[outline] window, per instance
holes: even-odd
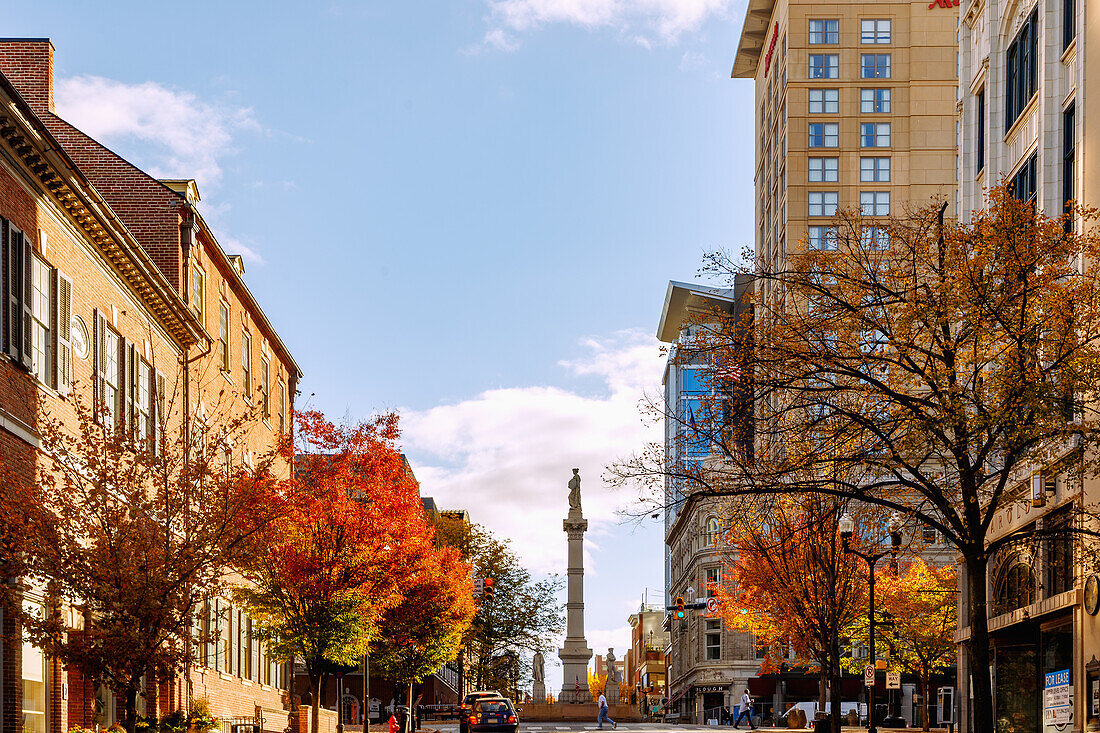
[[[246,330],[242,332],[242,395],[247,399],[251,401],[252,397],[252,367],[251,338],[249,332]]]
[[[811,123],[809,126],[809,147],[813,148],[828,147],[833,148],[838,147],[839,135],[839,123]]]
[[[928,527],[922,527],[922,540],[925,545],[933,545],[937,544],[937,532],[934,528]]]
[[[886,250],[890,248],[889,233],[884,227],[876,226],[864,226],[860,233],[861,243],[864,249]]]
[[[27,638],[22,643],[22,733],[47,733],[47,713],[49,677],[48,672],[48,659],[42,650],[31,643]],[[24,600],[23,608],[26,613],[41,618],[45,610],[42,604]]]
[[[260,386],[261,392],[261,404],[262,416],[265,421],[270,419],[270,366],[268,358],[261,358]]]
[[[719,523],[717,517],[709,517],[706,523],[705,534],[704,540],[707,546],[712,546],[717,544],[719,539],[720,534]]]
[[[868,114],[889,113],[891,110],[891,90],[883,88],[865,88],[861,90],[861,103],[860,112]]]
[[[870,192],[864,191],[860,193],[860,204],[861,214],[868,216],[888,216],[890,212],[890,193],[881,191]]]
[[[833,54],[811,54],[809,57],[809,79],[836,79],[839,75],[839,55]]]
[[[108,428],[120,427],[121,399],[121,382],[122,374],[120,354],[122,340],[118,333],[108,326],[106,318],[100,313],[97,317],[97,340],[96,369],[97,373],[96,390],[97,412],[101,422]]]
[[[221,451],[220,458],[220,466],[223,477],[227,480],[230,478],[232,471],[232,455],[230,447],[226,447]]]
[[[891,54],[861,54],[861,78],[867,79],[882,78],[891,78]]]
[[[1076,36],[1076,0],[1063,0],[1063,39],[1063,50],[1069,46]]]
[[[838,192],[834,191],[812,191],[808,193],[808,216],[831,216],[835,215],[838,205]]]
[[[223,301],[219,301],[219,330],[218,351],[219,365],[222,372],[227,373],[230,371],[229,345],[230,343],[230,314],[229,305]]]
[[[50,383],[50,366],[52,351],[50,344],[50,292],[51,268],[34,253],[30,252],[29,280],[26,284],[26,296],[24,302],[25,343],[29,351],[29,369],[40,382]]]
[[[809,182],[836,182],[838,179],[838,158],[833,157],[831,158],[809,158],[808,177]]]
[[[833,250],[837,249],[836,229],[834,227],[822,226],[809,226],[807,240],[809,249],[820,250]]]
[[[705,569],[705,580],[706,598],[715,597],[719,585],[721,581],[720,568],[715,567]]]
[[[1036,92],[1037,88],[1037,27],[1038,21],[1036,8],[1024,23],[1007,49],[1006,60],[1005,132],[1008,131]]]
[[[1067,508],[1052,513],[1043,521],[1049,531],[1045,546],[1045,564],[1046,571],[1045,596],[1050,597],[1074,588],[1073,537],[1071,530],[1071,515]]]
[[[976,154],[977,160],[976,171],[980,173],[983,169],[985,164],[985,149],[986,145],[985,140],[986,134],[985,125],[985,91],[984,88],[978,92],[976,104],[977,108],[976,112],[977,120],[977,146]]]
[[[839,43],[839,20],[835,19],[811,19],[809,22],[809,44],[835,44]]]
[[[1076,199],[1075,188],[1075,103],[1071,103],[1069,107],[1063,112],[1063,171],[1062,169],[1064,211],[1067,215],[1071,213],[1070,202]],[[1073,231],[1073,220],[1067,217],[1065,224],[1066,231]]]
[[[861,44],[887,44],[891,43],[891,20],[887,19],[861,19]]]
[[[1010,184],[1011,193],[1020,200],[1025,201],[1029,201],[1034,199],[1036,195],[1036,174],[1037,160],[1036,155],[1034,152],[1031,157],[1023,163],[1017,172],[1012,178]]]
[[[808,92],[808,101],[809,113],[814,114],[831,114],[838,113],[839,109],[839,89],[810,89]]]
[[[278,414],[277,427],[280,434],[284,433],[286,429],[285,421],[286,417],[285,383],[280,379],[277,385],[278,392],[277,395],[277,408]]]
[[[754,637],[754,653],[756,659],[767,659],[769,650],[767,644],[758,637]]]
[[[153,433],[153,408],[151,376],[151,366],[139,357],[136,357],[134,365],[134,413],[133,429],[135,441],[140,444],[146,444]]]
[[[1029,605],[1035,601],[1035,579],[1031,565],[1031,558],[1021,555],[1009,561],[1000,573],[994,591],[994,613],[1001,614]]]
[[[205,273],[199,266],[193,264],[192,268],[191,289],[191,309],[195,316],[202,322],[204,321],[205,291]]]
[[[861,138],[860,145],[865,148],[882,147],[890,147],[891,143],[890,137],[891,133],[890,123],[861,123]]]
[[[721,620],[708,619],[706,622],[705,645],[705,657],[707,661],[716,661],[721,659]]]
[[[888,157],[879,157],[875,158],[860,158],[860,182],[890,182],[890,175],[891,159]]]

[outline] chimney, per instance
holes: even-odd
[[[54,48],[49,38],[0,38],[0,71],[12,84],[37,115],[54,111],[53,88],[53,58]]]

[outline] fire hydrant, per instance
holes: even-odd
[[[389,733],[401,733],[401,728],[395,716],[392,714],[388,724],[389,726]]]

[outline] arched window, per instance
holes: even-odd
[[[1035,601],[1036,584],[1031,564],[1026,556],[1018,555],[1006,564],[999,574],[994,591],[994,613],[1001,614],[1029,605]]]
[[[712,516],[707,519],[705,527],[705,541],[708,546],[713,546],[718,544],[720,537],[720,528],[718,519]]]

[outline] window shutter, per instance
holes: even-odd
[[[162,444],[164,437],[164,430],[167,418],[166,399],[166,376],[157,370],[152,377],[154,384],[153,399],[154,403],[151,412],[153,423],[153,428],[151,432],[154,442],[154,452],[160,455],[163,451]]]
[[[7,291],[8,301],[7,306],[9,331],[8,336],[8,353],[15,360],[21,360],[21,352],[23,344],[23,312],[22,299],[24,275],[22,233],[15,227],[9,224],[5,246],[7,257]]]
[[[8,311],[6,297],[8,290],[7,280],[8,274],[7,269],[10,256],[8,250],[8,244],[11,226],[6,219],[0,218],[0,292],[6,295],[0,299],[0,351],[5,353],[8,345],[8,334],[7,329]]]
[[[24,367],[29,370],[33,370],[33,340],[32,317],[33,281],[33,248],[28,237],[24,233],[23,238],[22,258],[23,266],[23,287],[22,310],[23,328],[22,326],[23,344],[21,359]]]
[[[71,318],[72,312],[72,281],[59,271],[53,270],[55,283],[54,294],[54,322],[51,332],[54,338],[55,370],[55,387],[61,395],[66,396],[71,392],[72,378]]]
[[[127,357],[125,364],[126,381],[125,390],[125,424],[128,430],[136,430],[137,404],[137,383],[138,357],[134,343],[129,343],[125,351]]]
[[[116,396],[115,413],[117,417],[115,428],[125,430],[129,428],[129,401],[128,397],[129,379],[127,366],[128,362],[128,344],[125,338],[119,335],[117,360],[118,368],[118,382]]]

